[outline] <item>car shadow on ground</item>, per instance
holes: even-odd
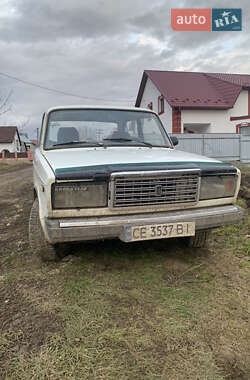
[[[75,258],[85,261],[86,260],[94,262],[96,265],[103,264],[110,267],[124,264],[124,266],[133,264],[138,264],[140,261],[157,262],[164,260],[171,261],[173,259],[181,265],[196,262],[194,261],[200,262],[200,260],[205,258],[210,254],[209,246],[206,248],[187,248],[186,239],[182,238],[177,239],[174,238],[170,239],[166,239],[145,241],[129,243],[125,243],[119,240],[111,240],[75,243],[67,244],[66,250],[67,256],[62,260],[66,261]]]

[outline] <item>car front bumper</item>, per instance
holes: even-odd
[[[211,207],[178,211],[151,213],[147,213],[132,215],[123,215],[95,217],[54,219],[46,218],[44,226],[45,230],[45,235],[48,241],[53,244],[63,242],[94,240],[116,238],[125,241],[125,226],[137,226],[159,224],[168,224],[182,222],[195,222],[195,231],[215,228],[223,225],[234,224],[241,220],[243,213],[241,207],[234,205],[225,206]]]

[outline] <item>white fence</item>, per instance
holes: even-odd
[[[248,163],[250,162],[250,135],[232,134],[171,134],[179,139],[179,143],[176,149],[188,152],[193,153],[199,154],[225,161],[239,161],[243,162]]]

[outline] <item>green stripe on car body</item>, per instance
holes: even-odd
[[[125,166],[130,167],[135,166],[139,166],[143,167],[151,165],[157,165],[161,166],[166,165],[181,165],[194,164],[200,166],[207,165],[222,166],[220,165],[227,166],[234,166],[230,163],[218,162],[201,162],[197,161],[191,162],[183,161],[179,161],[177,162],[155,162],[131,163],[127,163],[111,164],[113,163],[99,165],[74,167],[64,168],[55,169],[56,173],[68,171],[76,171],[84,169],[98,170],[99,169],[104,168],[108,166],[119,167],[123,167]]]

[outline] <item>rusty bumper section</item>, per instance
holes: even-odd
[[[241,220],[243,213],[242,209],[238,206],[233,205],[223,206],[169,212],[137,214],[138,215],[123,215],[106,217],[67,218],[63,219],[46,219],[45,222],[46,235],[51,244],[63,242],[94,240],[117,238],[124,240],[124,227],[129,226],[136,226],[158,224],[164,224],[180,222],[195,222],[196,230],[212,229],[223,225],[234,224]]]

